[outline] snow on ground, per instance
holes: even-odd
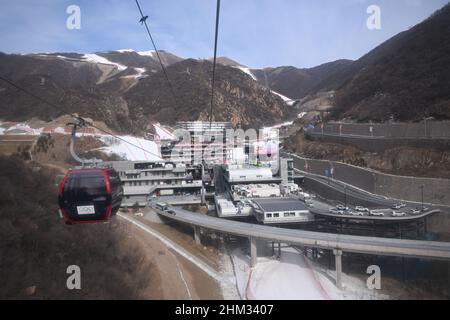
[[[330,270],[319,265],[308,259],[308,263],[314,271],[323,287],[329,295],[331,299],[336,300],[386,300],[391,298],[388,295],[382,294],[375,290],[368,289],[366,283],[357,278],[348,275],[343,272],[342,275],[342,281],[344,290],[339,290],[335,285],[336,274],[335,270]]]
[[[160,138],[162,140],[174,140],[175,138],[175,136],[169,131],[163,127],[158,123],[154,123],[153,125],[155,129],[156,133]]]
[[[280,97],[287,105],[292,106],[294,105],[295,101],[296,100],[293,100],[277,92],[271,90],[271,93],[276,95]]]
[[[234,265],[235,274],[237,286],[240,296],[247,300],[246,293],[246,289],[250,272],[250,260],[249,256],[245,254],[244,249],[235,249],[231,254],[232,261]]]
[[[136,52],[132,49],[122,49],[118,50],[115,50],[120,53],[123,53]]]
[[[252,79],[256,81],[257,79],[253,74],[248,67],[235,66],[235,68],[236,68],[240,70],[245,73],[251,77],[252,77]]]
[[[280,260],[267,258],[259,258],[256,267],[252,270],[247,269],[248,279],[245,283],[246,293],[247,298],[253,300],[328,300],[329,296],[315,276],[314,273],[307,263],[304,256],[300,254],[293,249],[283,249],[282,255]],[[235,268],[240,270],[240,282],[245,279],[243,274],[248,265],[249,256],[239,258],[242,263]],[[241,284],[237,286],[242,289],[245,284]],[[242,264],[246,260],[247,264]]]
[[[26,123],[18,123],[6,129],[5,128],[1,128],[1,134],[7,134],[15,130],[18,131],[13,134],[20,135],[39,135],[43,132],[43,128],[39,128],[39,129],[32,128]]]
[[[148,161],[161,160],[161,157],[157,142],[147,140],[143,138],[141,138],[130,136],[120,136],[121,139],[126,140],[124,141],[120,140],[110,136],[102,136],[101,141],[105,143],[108,147],[103,147],[98,150],[110,154],[114,153],[128,160],[133,161]]]
[[[250,267],[250,258],[247,252],[243,249],[236,249],[231,253],[234,266],[238,289],[242,297],[252,300],[280,300],[284,299],[289,300],[327,300],[364,299],[368,300],[377,299],[387,299],[387,296],[379,294],[375,291],[367,289],[364,282],[343,273],[344,290],[339,290],[335,285],[335,272],[327,270],[314,264],[305,256],[293,248],[283,248],[280,260],[271,257],[267,258],[259,257],[256,267],[252,269]]]
[[[136,52],[140,55],[143,56],[149,56],[153,58],[154,58],[155,52],[154,50],[149,50],[151,51],[144,51]]]
[[[298,118],[302,118],[306,116],[308,113],[306,112],[302,112],[298,114]]]
[[[127,67],[123,65],[113,62],[112,62],[109,60],[96,54],[84,54],[82,58],[86,61],[88,62],[95,63],[107,64],[116,66],[120,71],[127,69]]]
[[[274,129],[278,129],[285,126],[289,126],[293,124],[293,121],[289,121],[279,124],[269,127],[264,127],[263,130],[266,131],[270,131]]]
[[[271,90],[271,93],[276,95],[280,97],[287,105],[292,106],[294,105],[295,101],[277,92]],[[250,70],[250,68],[246,67],[238,66],[234,66],[234,68],[236,68],[240,70],[250,76],[253,80],[257,81],[257,79],[254,75]]]
[[[146,71],[146,69],[144,68],[134,68],[137,73],[138,73],[137,77],[139,77],[143,75]]]
[[[140,68],[134,67],[136,68],[132,68],[135,70],[136,74],[132,75],[123,76],[120,78],[131,78],[138,79],[147,77],[148,76],[143,74],[147,71],[146,70],[145,68]]]
[[[290,121],[269,127],[266,127],[262,128],[264,138],[269,139],[279,140],[279,129],[283,127],[292,125],[293,123],[293,121]]]

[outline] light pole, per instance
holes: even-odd
[[[425,129],[424,131],[425,135],[425,139],[427,136],[427,120],[428,119],[424,118],[424,129]]]
[[[422,185],[420,186],[421,192],[421,197],[422,211],[424,210],[424,192],[423,194],[424,189],[424,185]]]
[[[345,208],[347,208],[347,185],[344,185],[344,198]]]

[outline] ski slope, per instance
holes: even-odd
[[[118,63],[113,62],[107,59],[96,54],[84,54],[82,58],[84,60],[91,63],[98,63],[112,65],[116,66],[120,71],[127,69],[127,67]]]
[[[108,146],[99,149],[99,150],[108,154],[116,154],[130,161],[157,161],[161,160],[161,156],[158,145],[156,142],[132,136],[120,136],[121,139],[126,140],[124,141],[120,140],[110,136],[102,136],[100,140]],[[136,145],[136,147],[130,144]]]
[[[175,139],[175,136],[169,131],[163,127],[158,123],[154,123],[153,125],[155,129],[156,133],[160,138],[162,140],[171,140]]]

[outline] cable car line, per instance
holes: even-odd
[[[148,15],[144,16],[143,12],[139,3],[138,0],[135,0],[137,6],[141,15],[141,20],[140,18],[139,22],[144,25],[151,41],[162,69],[172,95],[176,106],[178,105],[178,101],[173,87],[170,81],[165,67],[160,56],[157,48],[147,23]]]
[[[58,190],[58,200],[60,216],[65,218],[66,222],[70,224],[107,222],[111,216],[115,215],[120,207],[124,193],[122,183],[118,174],[113,168],[99,168],[97,159],[87,160],[80,158],[75,152],[74,147],[76,139],[76,132],[78,128],[89,126],[98,130],[148,153],[160,158],[160,156],[122,138],[87,121],[78,115],[71,114],[75,121],[69,125],[73,126],[70,151],[75,160],[80,161],[83,167],[80,169],[72,169],[68,171],[59,185]],[[147,23],[148,16],[144,16],[138,0],[135,0],[141,16],[140,23],[144,25],[152,43],[176,105],[177,105],[177,99],[174,90],[167,74],[166,68],[163,64]],[[217,2],[214,54],[211,97],[210,124],[211,126],[214,100],[215,76],[220,9],[220,0],[217,0]],[[10,80],[0,76],[0,80],[4,81],[17,89],[42,102],[58,109],[59,106],[44,99],[22,87]],[[85,163],[89,163],[93,167],[89,168],[84,167]]]
[[[24,92],[38,100],[49,105],[54,107],[58,108],[60,107],[36,95],[11,81],[12,80],[7,79],[0,75],[0,80],[2,80],[7,83],[19,90]]]
[[[216,69],[217,49],[218,36],[219,28],[220,8],[220,0],[217,0],[216,17],[215,34],[214,55],[213,61],[212,82],[211,95],[210,116],[210,128],[212,124],[212,117],[214,101],[215,85],[215,73]]]
[[[126,143],[147,153],[157,157],[162,160],[161,156],[158,155],[141,147],[118,136],[108,131],[98,127],[91,123],[87,121],[83,118],[75,114],[71,114],[72,117],[79,120],[83,124],[94,128],[100,131],[113,137]],[[38,96],[10,80],[0,75],[0,79],[21,91],[40,101],[58,109],[61,107],[43,98]]]

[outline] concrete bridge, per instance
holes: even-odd
[[[256,240],[263,240],[296,246],[331,250],[335,256],[336,274],[336,284],[338,288],[342,288],[342,253],[347,252],[377,255],[444,260],[450,260],[450,242],[442,242],[407,240],[358,236],[315,232],[300,230],[280,228],[216,218],[174,207],[169,207],[171,213],[154,208],[158,214],[172,220],[191,225],[194,230],[195,243],[200,244],[200,232],[201,228],[212,230],[226,234],[249,238],[251,246],[251,266],[255,267],[257,259],[257,251]]]

